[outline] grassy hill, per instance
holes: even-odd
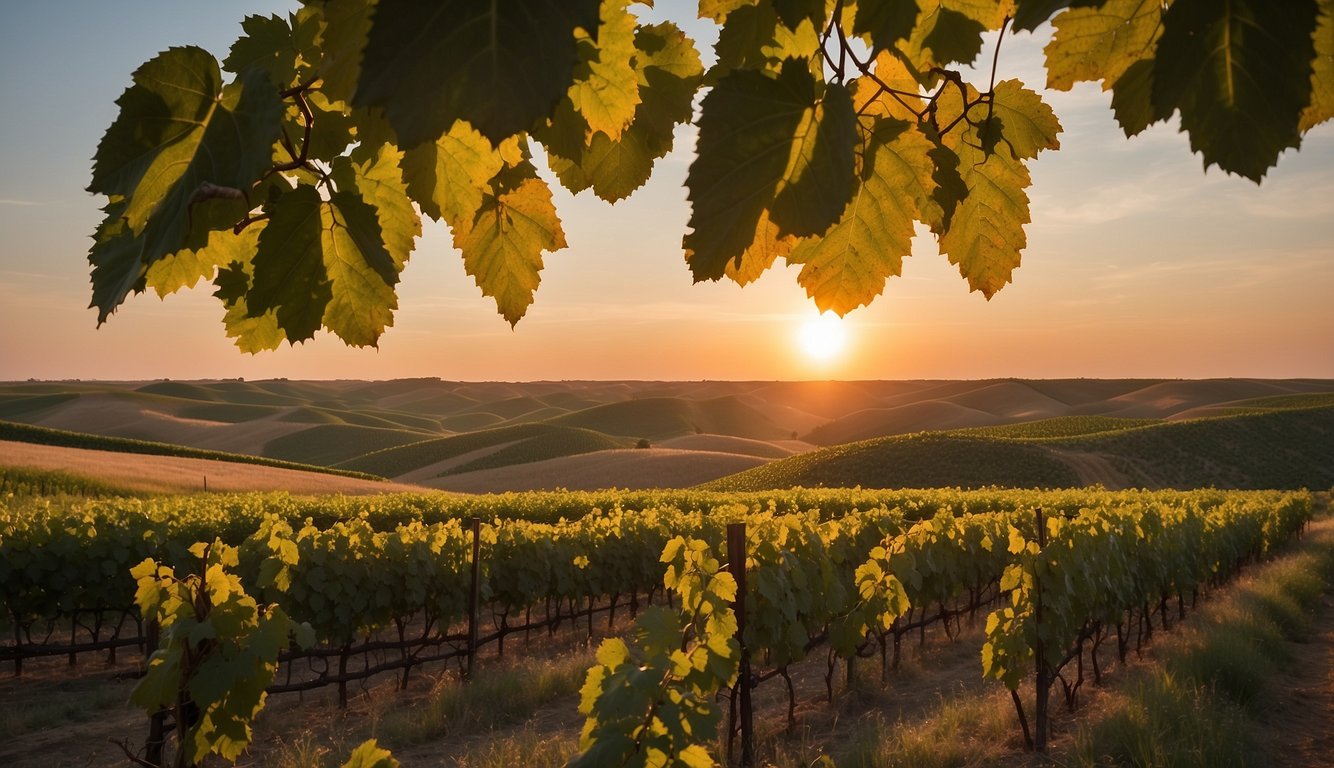
[[[178,445],[95,435],[0,421],[0,440],[5,440],[71,448],[79,448],[113,452],[214,460],[324,473],[371,480],[382,480],[382,477],[366,473],[313,465],[259,456],[198,449]]]
[[[395,477],[488,448],[499,447],[496,452],[475,459],[449,471],[461,472],[553,458],[611,448],[628,447],[633,443],[590,430],[547,424],[521,424],[426,440],[376,451],[343,462],[339,466],[346,469]]]
[[[432,439],[432,434],[423,432],[343,424],[323,424],[274,439],[264,446],[262,455],[289,461],[330,466],[378,450]]]
[[[998,485],[1012,487],[1068,487],[1097,482],[1120,487],[1181,488],[1326,488],[1334,486],[1334,406],[1311,408],[1292,408],[1217,418],[1164,422],[1088,417],[1046,420],[1002,427],[913,434],[868,440],[798,455],[715,481],[704,487],[720,490],[762,490],[801,486],[859,486],[873,488]]]
[[[580,427],[614,435],[629,437],[662,438],[700,432],[735,436],[761,440],[789,438],[792,430],[784,430],[759,411],[732,396],[703,400],[691,400],[679,397],[649,397],[605,404],[551,419],[547,423],[563,426]]]

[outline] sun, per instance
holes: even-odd
[[[816,362],[828,363],[838,358],[846,345],[847,335],[843,320],[833,312],[826,312],[806,320],[800,327],[797,336],[798,344],[807,357]]]

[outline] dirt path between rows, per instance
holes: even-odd
[[[1319,615],[1306,642],[1289,644],[1294,658],[1289,672],[1272,682],[1272,702],[1266,702],[1264,719],[1266,751],[1271,757],[1274,768],[1309,768],[1313,766],[1334,767],[1334,594],[1326,593]]]

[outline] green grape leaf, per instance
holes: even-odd
[[[204,189],[226,189],[238,194],[250,187],[270,164],[271,149],[279,131],[283,106],[264,73],[253,69],[233,84],[223,87],[217,61],[202,48],[171,48],[137,69],[133,84],[117,102],[122,110],[99,144],[89,191],[117,199],[116,214],[125,221],[122,227],[105,222],[89,257],[94,265],[94,304],[99,310],[99,325],[141,282],[149,266],[182,248],[204,246],[208,228],[237,221],[247,208],[240,203],[207,197]]]
[[[1082,4],[1077,0],[1015,0],[1015,8],[1012,18],[1012,28],[1019,31],[1032,31],[1049,19],[1056,13],[1073,5]]]
[[[474,278],[484,295],[494,298],[501,315],[513,326],[524,316],[539,283],[543,252],[566,248],[565,236],[552,201],[550,188],[527,167],[527,177],[515,183],[503,186],[486,195],[482,205],[470,227],[455,227],[454,242],[463,255],[465,271]]]
[[[771,0],[781,22],[790,29],[795,29],[805,22],[810,22],[814,27],[824,27],[826,6],[825,0]]]
[[[649,179],[655,160],[667,155],[672,149],[675,126],[690,119],[694,94],[701,80],[703,70],[698,53],[685,35],[672,23],[640,27],[636,35],[636,67],[641,101],[636,108],[634,119],[617,141],[597,132],[584,146],[585,125],[569,101],[563,102],[548,127],[537,134],[548,150],[549,164],[565,187],[575,193],[591,187],[597,196],[609,202],[615,202],[628,196]]]
[[[848,89],[838,83],[825,86],[824,96],[818,105],[805,111],[796,131],[790,157],[770,208],[771,218],[782,234],[801,237],[824,233],[837,219],[851,197],[856,180],[855,159],[857,119]]]
[[[921,132],[907,122],[887,122],[875,136],[860,186],[837,224],[822,238],[805,240],[797,245],[787,259],[789,263],[803,265],[797,279],[822,312],[830,309],[841,316],[869,302],[882,292],[888,277],[901,274],[902,259],[910,254],[915,221],[923,218],[922,209],[930,203],[935,186],[932,176],[934,165],[929,155],[934,146]]]
[[[1299,129],[1303,134],[1318,124],[1334,118],[1334,0],[1320,0],[1320,15],[1314,38],[1315,57],[1312,64],[1311,99],[1309,106],[1303,111],[1299,125]]]
[[[323,202],[313,187],[301,186],[279,199],[259,240],[252,287],[246,298],[250,317],[257,317],[272,309],[289,342],[310,339],[322,324],[352,346],[374,346],[385,327],[392,324],[392,311],[398,306],[393,288],[400,268],[385,247],[375,208],[364,201],[356,191],[343,188]]]
[[[1310,101],[1317,9],[1315,0],[1285,0],[1282,12],[1276,12],[1268,0],[1176,0],[1163,15],[1163,30],[1154,64],[1151,97],[1156,112],[1180,111],[1182,130],[1189,134],[1192,150],[1202,155],[1205,168],[1214,165],[1259,183],[1284,149],[1300,145],[1299,120]]]
[[[374,157],[359,162],[352,158],[345,166],[339,161],[335,161],[335,174],[345,167],[350,171],[352,185],[364,201],[374,207],[385,248],[393,261],[395,273],[401,272],[415,246],[415,240],[422,232],[420,219],[413,207],[400,168],[404,153],[393,144],[382,144]],[[349,189],[339,180],[340,189]]]
[[[574,30],[595,31],[598,23],[599,0],[567,0],[557,3],[477,3],[466,0],[420,3],[415,0],[378,0],[363,53],[354,105],[381,106],[405,149],[438,139],[459,119],[466,119],[494,144],[529,129],[550,114],[569,88],[579,59]]]
[[[222,301],[226,309],[223,320],[226,336],[232,339],[239,350],[251,354],[278,348],[286,337],[277,320],[276,311],[270,310],[256,317],[250,317],[245,297],[250,288],[253,257],[258,248],[258,239],[265,222],[246,228],[235,240],[227,243],[231,250],[232,260],[219,270],[213,282],[217,289],[213,295]]]
[[[740,7],[728,17],[726,25],[721,28],[714,48],[716,63],[710,77],[715,79],[728,70],[741,68],[756,69],[765,68],[769,62],[765,48],[773,44],[778,24],[778,16],[769,0],[761,0],[757,4]]]
[[[739,258],[754,239],[756,223],[772,201],[784,171],[789,167],[798,128],[813,109],[814,79],[801,63],[788,62],[777,79],[756,71],[735,70],[725,75],[703,100],[696,159],[690,166],[686,184],[693,210],[689,222],[692,231],[682,238],[687,260],[696,280],[721,278],[728,262]]]
[[[636,17],[627,10],[629,0],[602,0],[596,40],[585,34],[579,44],[583,60],[577,76],[568,93],[569,99],[585,120],[590,132],[601,132],[611,139],[616,140],[635,116],[636,105],[640,102],[639,81],[634,65]]]
[[[360,73],[363,54],[371,27],[371,17],[375,7],[375,0],[328,0],[323,6],[325,24],[322,36],[323,59],[320,66],[321,90],[333,101],[350,102],[355,94]]]
[[[466,225],[481,207],[486,186],[505,164],[499,151],[492,147],[485,137],[463,120],[454,123],[448,132],[435,141],[420,145],[407,151],[402,159],[402,169],[408,192],[425,214],[436,220],[443,219],[454,227]]]
[[[1114,83],[1111,105],[1116,119],[1127,137],[1134,137],[1152,124],[1167,119],[1171,113],[1156,111],[1151,98],[1152,91],[1153,59],[1143,59],[1131,65]]]
[[[1154,55],[1154,47],[1161,32],[1162,9],[1160,4],[1152,0],[1107,0],[1098,8],[1073,8],[1063,11],[1053,19],[1054,32],[1051,41],[1044,49],[1048,71],[1047,88],[1069,90],[1076,82],[1102,80],[1104,90],[1110,89],[1132,64]]]
[[[268,75],[271,83],[279,90],[284,90],[292,85],[296,77],[298,55],[294,45],[292,29],[287,22],[276,16],[265,16],[253,15],[245,18],[241,24],[244,34],[234,42],[222,65],[224,70],[237,74],[241,74],[251,69],[261,70]]]
[[[855,34],[869,36],[874,51],[890,50],[899,40],[909,39],[917,23],[920,10],[917,0],[859,0],[856,7],[852,30]]]
[[[163,298],[183,288],[192,288],[202,279],[212,279],[218,269],[235,261],[252,258],[257,232],[247,235],[246,230],[237,235],[230,230],[216,230],[209,233],[207,244],[202,248],[182,251],[169,258],[154,263],[147,271],[145,278],[146,286],[153,289],[159,297]]]

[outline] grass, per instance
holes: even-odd
[[[611,437],[599,432],[580,428],[554,427],[549,431],[526,439],[449,470],[443,474],[455,474],[532,462],[605,450],[630,447],[630,441]]]
[[[139,495],[136,491],[111,483],[59,470],[49,470],[25,467],[0,467],[0,498],[8,496],[61,496],[106,497]]]
[[[527,659],[511,666],[484,669],[472,682],[465,684],[451,678],[441,680],[426,700],[409,708],[393,710],[378,721],[376,736],[386,744],[410,744],[491,729],[525,720],[543,705],[562,698],[569,698],[572,705],[594,657],[588,649],[545,660]]]
[[[263,447],[264,455],[281,460],[326,466],[332,466],[376,451],[431,439],[432,434],[399,428],[366,427],[347,424],[322,424],[273,439]]]
[[[1041,447],[1010,441],[936,433],[919,434],[876,439],[832,447],[776,461],[700,486],[708,490],[753,491],[801,486],[890,488],[901,487],[944,487],[979,488],[987,486],[1020,487],[1073,487],[1081,484],[1074,469]]]
[[[103,436],[0,421],[0,440],[6,440],[54,446],[135,454],[155,455],[223,461],[323,473],[367,480],[381,480],[385,478],[366,473],[287,461],[267,457],[192,448],[173,444]]]
[[[1134,684],[1110,696],[1099,719],[1081,724],[1075,740],[1071,763],[1078,766],[1145,765],[1189,768],[1256,765],[1266,763],[1260,722],[1269,691],[1279,673],[1292,663],[1288,641],[1303,641],[1310,629],[1313,610],[1334,583],[1334,536],[1328,528],[1301,544],[1298,552],[1264,568],[1252,580],[1237,587],[1197,623],[1192,622],[1179,642],[1163,654],[1162,664],[1149,670]]]
[[[617,436],[658,439],[699,432],[723,434],[762,440],[788,438],[791,432],[776,425],[760,412],[735,397],[724,397],[698,401],[677,397],[647,397],[600,405],[548,420],[549,424],[585,428]]]
[[[394,477],[443,461],[486,448],[521,441],[537,441],[525,447],[521,444],[489,463],[485,456],[470,463],[471,470],[532,461],[611,447],[625,447],[618,439],[587,430],[533,423],[516,425],[427,440],[380,450],[342,462],[339,467]]]
[[[963,486],[1046,487],[1076,487],[1084,484],[1074,466],[1061,457],[1065,453],[1105,456],[1126,487],[1275,489],[1326,488],[1334,484],[1334,406],[1264,411],[1235,416],[1132,425],[1133,420],[1050,420],[996,428],[920,433],[867,440],[789,457],[706,484],[704,488],[723,490],[759,490],[806,486],[858,486],[871,488]],[[1058,432],[1118,424],[1116,429],[1055,437]]]

